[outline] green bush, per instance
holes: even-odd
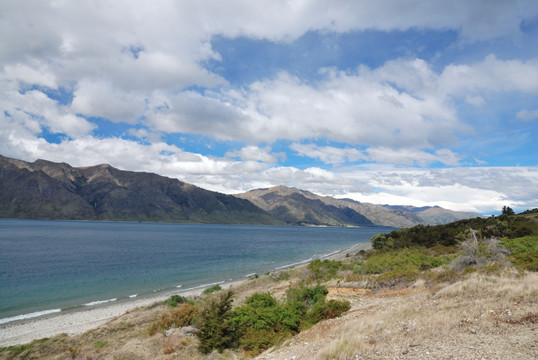
[[[307,325],[312,325],[324,320],[330,319],[341,316],[342,314],[350,309],[350,303],[346,301],[332,300],[326,302],[323,300],[318,302],[313,305],[311,310],[307,314]]]
[[[222,290],[221,286],[217,284],[218,285],[214,285],[205,289],[203,292],[204,295],[208,295],[215,292]]]
[[[339,271],[343,265],[341,261],[333,260],[324,260],[316,259],[308,264],[308,269],[310,270],[312,278],[316,280],[328,280],[336,277]]]
[[[246,299],[244,304],[230,311],[231,298],[230,291],[217,298],[212,298],[203,308],[199,314],[196,323],[199,329],[200,349],[206,355],[214,350],[222,351],[226,348],[240,347],[249,356],[255,355],[279,343],[286,338],[322,320],[340,316],[351,307],[349,303],[335,300],[324,301],[328,291],[324,286],[306,287],[305,285],[289,289],[284,302],[279,302],[270,293],[256,293]]]
[[[269,293],[256,293],[247,299],[245,304],[234,309],[230,316],[230,323],[236,331],[236,335],[239,339],[239,346],[249,355],[256,355],[296,332],[300,322],[299,318],[287,308],[278,303]]]
[[[501,239],[501,244],[505,246],[513,255],[530,252],[538,249],[538,235],[531,235],[512,239],[506,238]]]
[[[204,354],[208,354],[215,350],[221,352],[225,349],[235,347],[236,343],[235,329],[230,325],[229,320],[233,293],[229,290],[217,296],[208,298],[198,315],[196,321],[196,325],[198,329],[197,334],[200,341],[199,350]]]
[[[376,250],[382,251],[386,251],[394,248],[394,239],[386,234],[378,234],[376,235],[375,235],[370,238],[370,242],[372,243],[372,247]]]
[[[521,270],[538,271],[538,250],[534,250],[524,253],[520,253],[513,256],[510,260],[513,265],[517,268]]]
[[[178,295],[173,295],[171,296],[162,303],[171,307],[176,307],[181,304],[188,303],[192,304],[193,306],[193,302],[189,300],[182,296]]]
[[[328,293],[327,287],[320,285],[313,287],[308,287],[301,285],[302,286],[294,287],[289,289],[286,294],[288,302],[295,303],[295,302],[304,304],[308,308],[312,307],[316,302],[323,301]]]
[[[416,247],[414,248],[409,248],[399,249],[389,252],[375,253],[369,257],[365,262],[357,263],[354,269],[355,272],[367,274],[380,274],[386,272],[397,270],[411,271],[420,270],[425,270],[437,267],[446,264],[450,261],[451,256],[444,256],[438,257],[430,255],[425,248]]]

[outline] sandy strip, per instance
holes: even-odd
[[[8,346],[27,343],[37,339],[48,337],[52,337],[61,333],[65,333],[71,336],[78,335],[104,324],[117,317],[137,308],[148,306],[157,302],[161,302],[168,298],[170,294],[153,297],[144,298],[104,304],[96,307],[77,311],[71,311],[35,318],[3,324],[0,325],[0,346]],[[341,259],[346,257],[346,254],[354,255],[361,250],[368,250],[372,245],[369,243],[361,243],[333,254],[323,259]],[[196,296],[202,294],[204,287],[189,290],[179,291],[176,293],[185,296]],[[246,280],[238,280],[240,281],[228,282],[220,285],[224,287],[236,286]]]
[[[104,324],[117,317],[137,308],[148,306],[166,300],[171,294],[158,296],[124,301],[116,303],[109,303],[92,308],[76,311],[72,311],[19,321],[12,322],[0,325],[0,346],[8,346],[27,343],[37,339],[48,337],[52,337],[61,333],[65,333],[71,336],[78,335]],[[204,287],[189,290],[179,291],[176,293],[185,296],[196,296],[202,294]],[[236,286],[245,280],[243,280],[221,284],[222,287]]]
[[[328,257],[324,257],[323,259],[334,260],[339,260],[345,258],[348,253],[351,256],[357,254],[359,251],[364,250],[370,250],[372,247],[370,242],[366,242],[364,243],[359,243],[347,249],[345,249],[329,256]]]

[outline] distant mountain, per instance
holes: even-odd
[[[231,196],[205,190],[178,180],[149,173],[124,171],[105,165],[75,168],[65,163],[57,163],[41,160],[31,163],[0,156],[0,218],[62,219],[87,220],[184,222],[199,223],[256,224],[281,224],[266,212],[248,201]]]
[[[247,199],[270,214],[277,219],[291,225],[330,225],[334,226],[349,225],[374,225],[371,221],[363,215],[348,207],[335,206],[321,197],[309,192],[293,188],[278,186],[268,189],[263,189],[253,190],[236,196],[243,199]]]
[[[463,212],[453,211],[442,208],[438,206],[428,207],[397,206],[383,205],[386,208],[397,210],[402,210],[411,212],[418,216],[424,224],[434,225],[438,225],[447,224],[459,220],[477,217],[478,214],[470,212]]]
[[[348,199],[338,199],[320,196],[307,191],[281,186],[265,189],[258,189],[234,196],[210,191],[173,179],[151,173],[123,171],[106,164],[88,167],[73,167],[68,164],[39,160],[32,163],[0,156],[0,218],[59,219],[84,220],[137,221],[203,223],[353,226],[381,225],[396,227],[409,227],[419,224],[442,224],[465,218],[476,217],[476,214],[455,212],[437,207],[390,206],[362,203]]]
[[[330,197],[323,197],[307,191],[281,186],[277,186],[266,189],[258,189],[236,195],[238,197],[249,200],[272,215],[276,218],[289,224],[314,224],[337,225],[366,225],[370,224],[397,227],[409,227],[419,224],[435,225],[442,224],[461,219],[479,216],[477,214],[456,212],[438,207],[391,206],[362,203],[348,199],[337,199]]]

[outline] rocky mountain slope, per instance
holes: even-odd
[[[231,196],[205,190],[178,180],[149,173],[122,171],[107,165],[75,168],[65,163],[57,163],[41,160],[30,163],[0,156],[0,217],[11,218],[134,221],[154,221],[212,223],[280,224],[268,214],[248,201]]]
[[[310,192],[283,186],[254,190],[234,196],[209,191],[184,182],[150,173],[123,171],[106,164],[88,167],[73,167],[68,164],[39,160],[32,163],[0,156],[0,218],[60,219],[83,220],[140,221],[207,223],[354,226],[379,225],[397,227],[409,227],[419,224],[441,224],[465,218],[478,216],[476,214],[455,212],[437,207],[416,208],[411,206],[392,206],[361,203],[353,200],[319,196]]]
[[[328,200],[309,192],[293,188],[282,186],[278,186],[268,189],[263,189],[253,190],[236,196],[240,198],[249,200],[256,205],[268,212],[274,217],[289,224],[312,224],[335,225],[373,225],[372,221],[359,212],[354,210],[349,207],[339,206],[332,201]]]
[[[277,186],[266,189],[258,189],[236,195],[238,197],[249,200],[278,219],[288,223],[308,224],[345,225],[366,225],[370,224],[397,227],[411,227],[418,224],[425,224],[432,225],[443,224],[462,219],[479,216],[473,213],[457,212],[437,207],[420,207],[379,205],[367,203],[362,203],[349,199],[338,199],[320,196],[304,190],[282,186]]]

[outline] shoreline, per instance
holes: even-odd
[[[35,340],[51,337],[64,333],[70,336],[75,336],[105,324],[117,317],[139,308],[150,306],[154,304],[162,302],[171,296],[176,294],[187,297],[201,295],[205,289],[212,285],[208,285],[167,293],[138,299],[126,300],[119,302],[113,302],[100,305],[92,308],[82,309],[76,309],[58,313],[53,313],[39,317],[31,318],[0,324],[0,347],[4,347],[28,343]],[[221,285],[228,287],[236,286],[249,279],[225,282]]]
[[[172,295],[193,296],[200,296],[205,289],[212,285],[208,284],[188,289],[173,291],[152,296],[132,299],[127,299],[117,302],[106,303],[93,307],[83,309],[79,308],[26,319],[17,320],[0,324],[0,347],[5,347],[28,343],[35,340],[54,336],[64,333],[70,336],[75,336],[105,324],[115,318],[135,309],[149,306],[167,299]],[[347,257],[346,255],[371,248],[370,241],[356,244],[348,248],[336,251],[320,258],[320,259],[337,260]],[[249,280],[246,276],[244,279],[228,281],[221,284],[224,289],[237,286]],[[273,270],[280,271],[295,267],[304,266],[314,259],[312,259]]]

